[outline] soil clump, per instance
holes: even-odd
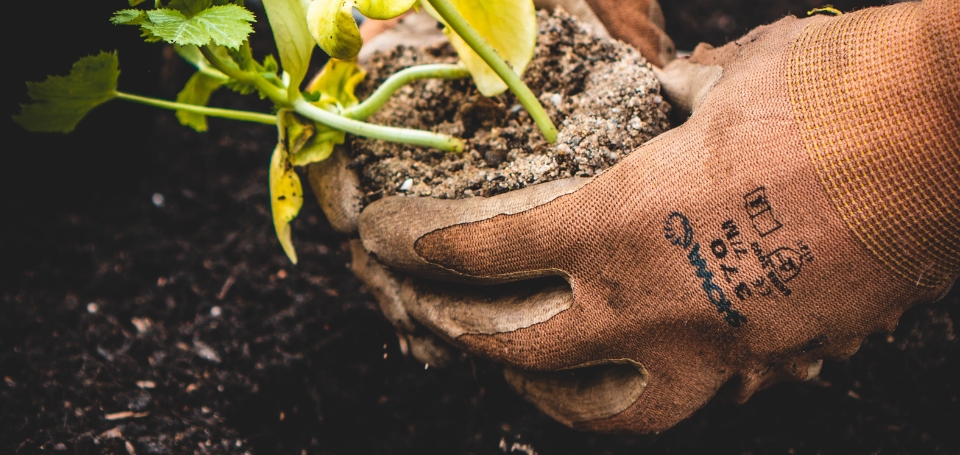
[[[641,144],[668,129],[670,107],[660,94],[660,85],[647,61],[633,48],[619,41],[597,37],[560,9],[552,15],[541,11],[538,15],[539,33],[535,53],[522,78],[539,98],[560,131],[557,142],[548,145],[527,113],[510,91],[489,99],[479,93],[470,79],[455,81],[423,80],[403,88],[371,119],[373,123],[435,131],[463,138],[467,147],[463,154],[453,154],[431,149],[356,137],[350,143],[354,166],[359,169],[366,202],[397,194],[451,198],[489,196],[548,181],[576,176],[593,176],[615,164]],[[414,65],[457,61],[456,55],[449,43],[421,48],[399,46],[391,52],[376,54],[366,66],[369,75],[357,91],[362,99],[396,71]]]

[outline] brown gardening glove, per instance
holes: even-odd
[[[604,0],[535,0],[537,7],[552,10],[558,7],[565,9],[600,36],[610,36],[605,23],[609,25],[614,36],[638,47],[646,58],[658,66],[674,58],[675,52],[672,41],[663,33],[663,15],[656,0],[627,0],[618,6]],[[384,314],[398,329],[398,335],[414,357],[428,365],[443,366],[449,363],[454,354],[453,350],[431,332],[410,318],[403,306],[399,291],[404,277],[389,270],[370,257],[357,238],[351,241],[352,270],[377,299]],[[334,229],[341,233],[356,237],[362,195],[357,174],[347,166],[349,162],[347,150],[341,145],[328,160],[309,166],[309,180],[324,212]],[[361,64],[378,51],[390,51],[399,45],[426,46],[447,40],[433,18],[423,12],[385,21],[367,20],[360,27],[364,45],[359,56]],[[590,5],[606,8],[620,7],[621,15],[612,15],[601,9],[595,14]],[[604,22],[598,19],[598,15],[604,17]]]
[[[774,382],[816,376],[823,359],[839,359],[853,354],[867,334],[892,330],[905,308],[942,297],[960,273],[960,12],[960,1],[933,0],[863,10],[838,17],[786,18],[716,50],[701,46],[689,60],[674,61],[661,72],[665,91],[694,112],[685,124],[656,138],[598,177],[557,181],[490,198],[457,201],[395,196],[372,203],[359,217],[359,231],[365,248],[395,270],[418,278],[405,280],[398,295],[410,316],[464,350],[506,364],[509,384],[549,415],[576,428],[603,431],[655,432],[667,429],[699,409],[725,385],[738,402]]]
[[[591,26],[596,34],[621,40],[637,48],[646,59],[654,66],[661,67],[675,59],[676,50],[673,42],[665,32],[665,20],[660,6],[657,0],[535,0],[537,8],[544,8],[552,12],[554,8],[560,7],[581,21]]]

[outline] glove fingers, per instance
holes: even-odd
[[[663,13],[658,2],[654,0],[586,0],[594,12],[605,25],[609,33],[612,37],[626,42],[637,48],[648,61],[655,66],[662,67],[676,58],[676,50],[673,42],[665,32]]]
[[[377,300],[384,316],[396,327],[405,333],[411,333],[415,331],[416,327],[405,309],[400,296],[402,279],[377,262],[363,248],[359,239],[352,239],[350,243],[352,258],[351,268],[355,276],[360,279]]]
[[[692,62],[686,59],[679,59],[673,61],[662,69],[653,68],[656,75],[660,81],[663,91],[675,106],[686,112],[694,112],[722,75],[722,68],[718,65],[705,65]]]
[[[415,319],[433,331],[450,340],[456,340],[463,335],[482,334],[495,334],[514,331],[544,322],[572,306],[574,301],[571,289],[562,279],[548,278],[500,285],[477,286],[408,279],[404,281],[400,294],[406,311]]]
[[[384,267],[371,257],[363,248],[359,239],[352,239],[350,243],[352,255],[352,270],[377,300],[382,313],[399,331],[398,335],[409,343],[409,352],[418,360],[432,366],[443,367],[449,365],[455,356],[453,348],[420,325],[414,322],[408,314],[401,299],[401,278]]]
[[[532,372],[508,368],[504,370],[505,379],[512,388],[525,399],[556,420],[572,428],[579,422],[585,422],[612,417],[632,406],[645,390],[648,380],[648,374],[642,366],[630,361],[613,361],[605,363],[552,372]]]
[[[548,10],[551,14],[557,7],[561,8],[572,16],[576,18],[582,23],[588,26],[595,35],[606,38],[610,38],[610,35],[605,25],[594,12],[586,0],[534,0],[535,5],[538,9],[542,8]]]
[[[557,276],[520,282],[495,285],[466,285],[407,278],[402,285],[401,294],[405,309],[413,319],[456,346],[468,352],[514,367],[530,371],[549,371],[569,368],[594,362],[598,360],[622,358],[624,353],[616,346],[609,346],[604,341],[603,332],[609,329],[608,325],[584,322],[584,309],[576,306],[570,286]]]
[[[364,247],[382,262],[405,273],[431,278],[479,283],[495,283],[533,277],[560,274],[557,270],[551,268],[535,239],[527,238],[533,235],[543,237],[544,232],[561,227],[540,225],[534,230],[522,213],[579,189],[592,179],[572,178],[542,184],[489,198],[476,198],[454,201],[428,198],[390,197],[375,202],[366,208],[360,216],[359,229]],[[476,232],[453,236],[431,236],[429,254],[418,250],[418,245],[425,236],[456,226],[473,226],[475,222],[480,229]],[[503,220],[506,226],[485,230],[481,221],[492,219]],[[488,272],[484,268],[492,259],[496,264],[496,270]],[[516,215],[505,219],[502,215]]]
[[[325,160],[308,166],[308,179],[320,205],[331,225],[336,231],[346,234],[354,234],[357,230],[358,220],[362,202],[362,194],[359,188],[359,179],[356,173],[347,167],[349,159],[343,146],[336,146],[334,152]]]

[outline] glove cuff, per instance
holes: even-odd
[[[804,29],[792,48],[788,80],[794,116],[801,129],[802,141],[824,187],[846,224],[873,255],[889,268],[918,287],[944,289],[960,274],[960,134],[960,60],[960,3],[948,0],[932,0],[921,3],[906,3],[813,21]]]

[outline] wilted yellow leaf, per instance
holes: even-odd
[[[518,75],[522,74],[533,56],[536,44],[537,29],[535,8],[533,0],[448,0],[460,14],[513,69]],[[507,86],[502,80],[451,27],[447,26],[443,30],[460,57],[462,63],[470,72],[480,92],[486,96],[494,96],[506,90]],[[427,1],[423,1],[426,10],[437,19],[444,22]]]
[[[333,58],[342,59],[348,59],[356,56],[362,45],[362,41],[358,27],[351,12],[355,6],[362,15],[370,18],[383,20],[396,17],[410,9],[417,0],[313,0],[308,8],[307,17],[309,30],[319,46]]]
[[[272,155],[269,171],[269,184],[272,214],[276,233],[279,241],[285,252],[291,261],[296,265],[297,261],[296,253],[292,243],[290,223],[298,215],[303,203],[303,189],[299,178],[289,161],[286,147],[284,119],[285,110],[278,113],[278,122],[280,126],[280,140]]]
[[[347,60],[339,60],[331,59],[326,64],[317,77],[307,86],[306,93],[320,93],[320,99],[315,104],[321,107],[330,102],[335,102],[340,111],[358,104],[358,100],[354,93],[356,88],[365,78],[366,73],[353,59]]]
[[[359,103],[354,93],[356,87],[364,78],[366,74],[353,60],[342,60],[330,59],[316,78],[308,86],[306,92],[313,99],[312,104],[338,113]],[[320,124],[296,117],[290,112],[287,130],[289,161],[293,166],[303,166],[326,159],[332,153],[334,146],[345,142],[345,133]]]

